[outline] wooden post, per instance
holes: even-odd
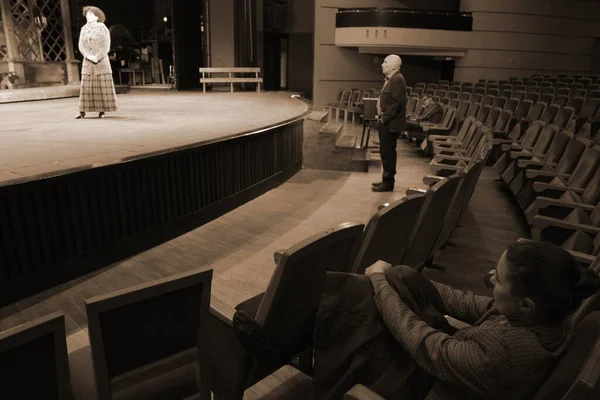
[[[60,0],[60,4],[62,17],[64,39],[66,60],[65,60],[67,71],[67,79],[69,84],[79,83],[80,79],[77,65],[79,61],[75,57],[74,53],[73,40],[71,29],[70,11],[69,0]]]
[[[12,13],[9,0],[0,0],[0,13],[2,17],[3,28],[6,41],[8,54],[7,57],[9,67],[9,71],[19,74],[14,61],[21,61],[16,40],[15,33],[14,22],[12,17]],[[19,76],[23,79],[22,75]]]

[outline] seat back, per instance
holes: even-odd
[[[549,147],[545,153],[543,157],[543,161],[551,163],[557,163],[560,159],[564,153],[570,141],[574,139],[574,135],[570,132],[566,131],[560,131],[555,134]]]
[[[534,103],[530,100],[521,100],[517,106],[517,107],[513,115],[516,119],[526,118],[528,115]]]
[[[591,118],[596,115],[600,106],[600,99],[596,98],[590,98],[592,99],[588,99],[582,107],[580,111],[579,116],[581,118]]]
[[[533,121],[540,120],[542,115],[545,111],[547,104],[543,102],[538,102],[533,105],[530,109],[526,117],[525,118],[530,121]]]
[[[569,97],[566,95],[555,95],[553,99],[552,104],[555,104],[561,107],[565,107],[568,103],[569,101]]]
[[[500,107],[495,107],[490,110],[487,117],[484,122],[485,126],[493,127],[495,124],[502,110]]]
[[[550,146],[552,142],[557,131],[557,127],[552,125],[546,125],[540,132],[539,136],[532,149],[531,153],[537,156],[543,156],[546,152]]]
[[[397,266],[401,261],[425,198],[421,193],[402,198],[381,209],[371,217],[364,231],[362,242],[353,266],[352,272],[358,274],[364,274],[365,269],[377,261],[381,260]]]
[[[520,101],[519,99],[515,97],[510,97],[512,98],[509,98],[504,107],[505,110],[509,110],[513,112],[513,114],[515,113],[517,108],[519,105]]]
[[[506,97],[496,97],[496,98],[493,104],[492,105],[493,108],[496,107],[504,108],[505,105],[508,100],[508,98]]]
[[[588,183],[598,167],[600,163],[600,146],[595,146],[590,148],[589,148],[584,152],[568,180],[568,186],[578,188],[584,188]]]
[[[540,97],[539,93],[534,92],[530,92],[526,94],[525,99],[526,100],[532,101],[534,103],[538,102]]]
[[[544,122],[548,123],[552,123],[552,121],[556,118],[557,114],[560,109],[560,107],[556,105],[552,104],[548,105],[550,106],[547,106],[544,112],[540,117],[539,119]]]
[[[574,115],[579,115],[581,112],[582,108],[585,103],[585,98],[581,97],[571,97],[567,105],[573,108],[574,110]],[[570,89],[566,89],[564,90],[568,90]]]
[[[196,361],[200,371],[198,385],[199,392],[205,399],[209,397],[208,370],[208,357],[199,357],[199,354],[208,354],[208,323],[210,315],[210,303],[212,271],[204,269],[180,274],[141,285],[85,300],[94,373],[99,399],[112,399],[112,387],[118,387],[120,379],[142,381],[153,377],[147,368],[173,358],[184,359],[190,362]]]
[[[372,120],[376,118],[377,112],[377,98],[364,98],[363,101],[364,101],[363,118],[363,119],[368,120]]]
[[[571,119],[574,114],[574,109],[571,107],[561,107],[557,112],[555,117],[552,121],[552,124],[555,125],[560,128],[565,128]]]
[[[410,96],[407,103],[406,108],[406,113],[409,114],[414,113],[416,110],[417,105],[419,101],[419,98],[415,96]]]
[[[572,323],[575,327],[579,326],[586,316],[592,312],[600,310],[600,292],[598,292],[593,295],[583,301],[583,302],[579,308],[572,317]],[[594,260],[588,268],[600,275],[600,256],[596,256]],[[594,211],[596,215],[600,213],[600,204],[596,206]]]
[[[63,400],[72,400],[73,396],[67,351],[65,329],[65,321],[63,313],[55,313],[0,333],[0,371],[2,371],[2,391],[7,398]]]
[[[469,109],[471,104],[469,100],[464,100],[462,101],[461,101],[457,109],[456,114],[456,118],[457,120],[461,120],[465,118]]]
[[[455,117],[456,110],[454,108],[450,107],[446,107],[443,120],[441,124],[442,128],[447,129],[449,129],[452,125],[454,121]]]
[[[584,138],[578,138],[570,141],[555,169],[555,172],[562,174],[571,174],[577,165],[584,152],[590,147],[591,147],[593,143],[590,139]]]
[[[450,239],[452,234],[458,225],[469,203],[476,186],[478,180],[490,154],[493,146],[493,135],[491,131],[485,127],[483,127],[484,134],[481,140],[480,144],[471,161],[464,171],[464,175],[456,192],[456,194],[449,208],[438,237],[433,248],[432,254],[441,249]]]
[[[473,102],[471,99],[471,102],[466,114],[466,117],[476,117],[476,116],[478,113],[480,107],[480,103],[476,102]]]
[[[461,101],[457,98],[452,98],[454,99],[450,99],[448,105],[449,103],[449,106],[454,108],[457,109],[458,109],[461,103]]]
[[[459,96],[459,100],[464,101],[470,101],[471,99],[471,93],[463,90]]]
[[[460,92],[459,91],[455,91],[451,89],[448,93],[447,97],[452,100],[452,99],[456,99],[460,96]]]
[[[594,397],[588,397],[598,383],[594,380],[598,379],[598,364],[600,353],[600,312],[593,312],[586,317],[576,329],[575,333],[567,349],[544,383],[534,396],[532,400],[578,400],[593,399]]]
[[[425,263],[431,258],[434,245],[441,230],[443,222],[450,206],[451,199],[453,199],[461,179],[457,174],[440,181],[429,188],[425,196],[425,201],[418,218],[402,261],[402,264],[418,269],[422,269]]]
[[[482,98],[481,102],[482,106],[488,105],[491,107],[493,104],[495,100],[495,96],[493,95],[486,95]]]
[[[597,167],[584,189],[583,193],[581,193],[580,198],[581,202],[585,204],[592,205],[596,205],[600,200],[600,168]]]
[[[258,308],[255,319],[271,336],[276,343],[280,343],[291,354],[303,351],[312,344],[312,335],[315,316],[327,271],[340,272],[350,272],[363,235],[364,223],[344,223],[332,229],[314,235],[287,249],[282,255],[268,285],[263,298]]]
[[[522,148],[532,148],[537,141],[542,130],[546,125],[543,121],[534,121],[531,125],[525,132],[520,139],[519,143]]]
[[[460,141],[464,141],[465,138],[472,124],[474,124],[476,121],[474,117],[470,117],[466,119],[465,119],[457,135],[457,140]]]
[[[485,122],[491,110],[491,106],[489,105],[481,105],[478,112],[477,113],[476,118],[478,121]]]
[[[501,112],[492,128],[495,131],[505,131],[508,129],[510,121],[513,115],[511,110],[506,109]]]

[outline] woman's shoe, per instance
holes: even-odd
[[[105,114],[104,112],[100,112],[98,117],[100,118],[104,118]]]
[[[78,116],[77,115],[76,119],[81,119],[85,117],[85,112],[80,112]]]

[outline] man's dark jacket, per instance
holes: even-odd
[[[406,130],[406,83],[402,74],[398,70],[390,77],[388,82],[380,93],[380,105],[382,112],[383,123],[386,124],[391,132],[401,132]]]

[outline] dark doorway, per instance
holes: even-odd
[[[287,52],[287,36],[279,33],[265,33],[264,38],[264,68],[263,79],[265,90],[270,91],[277,91],[281,89],[282,73],[282,51]]]
[[[455,62],[454,58],[449,60],[446,60],[442,61],[441,75],[440,79],[450,81],[450,82],[454,80]]]
[[[173,54],[176,78],[176,90],[183,90],[195,89],[201,87],[199,80],[200,77],[199,68],[206,65],[207,41],[205,36],[204,19],[206,0],[200,0],[192,2],[185,0],[172,0],[173,40]]]

